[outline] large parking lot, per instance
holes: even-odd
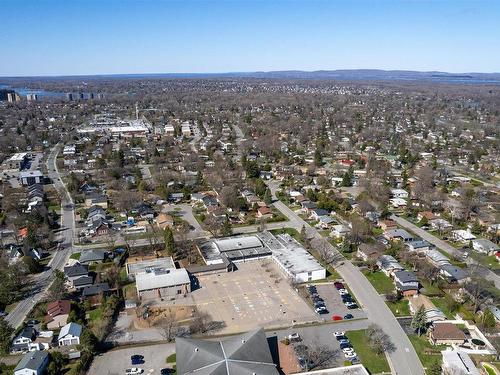
[[[169,367],[166,363],[166,357],[175,352],[175,343],[167,343],[169,344],[150,345],[142,347],[120,349],[107,352],[100,356],[96,356],[88,373],[90,375],[124,375],[127,368],[138,367],[144,370],[143,374],[159,375],[161,370]],[[144,356],[144,363],[137,365],[132,365],[130,356],[137,354]]]
[[[238,270],[234,272],[216,274],[199,277],[200,288],[192,292],[189,297],[177,302],[195,304],[199,310],[209,313],[214,321],[225,321],[227,327],[223,333],[247,331],[259,327],[271,327],[318,320],[318,316],[291,286],[271,260],[264,260],[237,264]]]

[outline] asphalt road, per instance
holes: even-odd
[[[367,314],[368,319],[382,328],[384,332],[390,336],[396,348],[394,352],[390,353],[389,357],[396,374],[420,375],[424,374],[424,369],[408,337],[397,321],[392,313],[378,293],[362,273],[348,261],[344,260],[335,267],[336,270],[344,280],[353,293],[356,299]],[[273,205],[289,218],[289,227],[293,227],[299,231],[304,225],[309,236],[324,240],[324,238],[313,228],[282,202],[278,200]],[[277,187],[277,181],[269,181],[268,184],[274,198]],[[343,257],[334,247],[330,245],[331,251],[336,254],[338,258]]]
[[[442,240],[405,219],[396,215],[392,215],[391,219],[395,221],[397,224],[406,229],[409,230],[438,248],[452,256],[459,256],[460,252],[448,243]],[[480,265],[471,259],[467,259],[467,264],[477,266],[478,272],[485,278],[490,281],[494,282],[495,286],[500,289],[500,276],[499,276],[490,270],[481,265]]]
[[[19,327],[33,308],[43,297],[51,283],[54,269],[58,269],[62,270],[72,251],[72,247],[73,235],[75,226],[73,209],[66,209],[65,206],[69,204],[73,207],[73,202],[61,179],[57,168],[56,161],[57,154],[60,146],[56,145],[51,151],[47,160],[47,167],[49,176],[53,181],[55,187],[59,192],[61,196],[61,230],[57,235],[61,241],[59,247],[55,251],[47,269],[41,273],[33,276],[30,281],[35,287],[32,290],[23,300],[19,301],[15,308],[9,314],[6,318],[7,322],[14,328]]]

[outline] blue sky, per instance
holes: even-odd
[[[375,68],[381,69],[434,70],[454,72],[500,72],[500,0],[349,0],[342,1],[290,0],[201,0],[197,1],[151,0],[0,0],[0,76],[132,73],[262,71],[298,69],[302,70]]]

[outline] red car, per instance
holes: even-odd
[[[332,318],[333,321],[339,321],[344,319],[340,316],[338,315],[333,315]]]
[[[335,282],[334,285],[337,290],[344,289],[345,289],[343,283],[337,282]]]

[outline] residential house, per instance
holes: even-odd
[[[90,275],[85,275],[87,276],[83,276],[79,277],[72,281],[72,285],[75,289],[79,290],[92,285],[94,280],[92,276]]]
[[[499,250],[499,246],[487,239],[474,239],[476,240],[472,240],[472,246],[474,250],[480,253],[491,255],[495,253]]]
[[[378,225],[384,232],[390,230],[397,229],[397,225],[395,221],[387,219],[388,220],[380,220],[378,223]]]
[[[377,260],[383,254],[384,250],[383,246],[379,244],[367,244],[363,243],[358,246],[358,250],[357,251],[356,256],[364,260],[365,262],[369,260]]]
[[[448,258],[437,250],[433,249],[431,250],[430,250],[425,253],[426,259],[429,263],[435,267],[440,268],[445,265],[449,265],[450,263]]]
[[[258,208],[256,214],[256,218],[263,219],[273,218],[272,217],[273,215],[271,210],[269,207],[265,206],[262,206]]]
[[[460,230],[454,230],[451,232],[454,240],[460,242],[467,243],[477,238],[470,231],[464,230],[458,229]]]
[[[32,327],[27,326],[22,329],[17,336],[13,339],[11,348],[12,352],[21,352],[28,351],[31,343],[35,341],[37,334],[36,330]]]
[[[417,214],[417,219],[418,221],[422,221],[424,218],[429,221],[432,220],[436,218],[434,214],[430,211],[422,211]]]
[[[72,284],[74,280],[84,276],[88,276],[89,270],[88,272],[88,267],[87,265],[83,265],[79,263],[75,263],[74,265],[64,267],[64,273],[68,282]]]
[[[105,209],[109,208],[108,207],[108,201],[106,196],[102,194],[95,192],[90,192],[85,195],[85,207],[89,208],[95,205],[99,206]]]
[[[453,228],[452,224],[447,221],[447,220],[441,218],[437,218],[435,219],[429,221],[429,222],[431,229],[436,230],[440,232],[446,232],[452,229]]]
[[[461,345],[465,343],[466,339],[465,333],[461,330],[454,324],[446,322],[437,322],[433,324],[432,328],[429,333],[429,338],[430,342],[434,345]]]
[[[440,267],[440,268],[439,272],[442,277],[446,279],[450,282],[457,282],[460,284],[462,284],[469,280],[470,277],[467,271],[459,267],[449,264],[445,264]]]
[[[184,295],[191,292],[191,281],[188,272],[183,268],[179,269],[156,269],[149,271],[139,273],[135,275],[136,282],[137,294],[140,299],[153,299],[167,297],[173,298],[176,296]]]
[[[338,239],[341,238],[343,238],[349,234],[350,232],[351,231],[349,227],[339,224],[341,225],[336,225],[332,226],[332,231],[331,229],[330,236],[331,236]]]
[[[173,203],[180,202],[184,199],[184,193],[180,192],[176,192],[178,193],[173,193],[169,194],[168,198],[169,202],[175,202]]]
[[[44,319],[48,329],[56,329],[61,327],[67,324],[67,320],[69,316],[71,309],[71,302],[68,300],[59,300],[48,303],[46,307],[47,313]]]
[[[431,249],[431,244],[428,242],[424,240],[414,240],[416,241],[412,241],[405,243],[405,245],[410,252],[415,252],[422,253],[426,252]]]
[[[402,270],[393,273],[394,281],[397,290],[399,290],[405,297],[412,296],[418,293],[419,287],[419,283],[418,279],[414,273],[406,270]]]
[[[100,206],[96,205],[94,205],[89,208],[87,217],[86,222],[88,226],[91,226],[93,222],[97,221],[98,220],[105,220],[106,218],[106,213],[104,209]]]
[[[76,323],[71,322],[61,328],[60,332],[58,336],[58,346],[65,346],[80,345],[80,337],[82,333],[82,326]]]
[[[161,213],[157,216],[156,221],[157,225],[160,229],[164,230],[168,227],[172,228],[174,225],[174,220],[172,216],[168,214],[164,213]]]
[[[104,297],[111,293],[111,289],[108,283],[104,282],[85,286],[82,290],[82,295],[81,293],[82,298],[89,301],[93,306],[100,305]]]
[[[407,202],[405,199],[399,198],[391,198],[389,201],[394,208],[403,208],[407,206]]]
[[[327,210],[315,208],[316,209],[311,210],[310,213],[310,217],[315,220],[320,220],[318,219],[322,216],[328,216],[329,214],[329,212]]]
[[[49,353],[45,351],[34,351],[25,354],[17,365],[14,370],[14,375],[41,375],[45,373],[49,362]]]
[[[402,229],[391,229],[384,232],[384,237],[388,240],[390,241],[395,240],[401,241],[406,243],[407,242],[413,241],[413,236],[409,234],[406,230]]]
[[[409,195],[407,191],[403,189],[391,189],[391,195],[393,198],[404,199],[408,199]]]
[[[311,213],[315,208],[316,210],[316,203],[309,201],[305,201],[301,202],[301,211],[307,214]]]
[[[79,263],[85,265],[89,265],[92,263],[101,263],[105,260],[107,256],[107,252],[103,250],[95,249],[92,249],[88,250],[82,251],[80,256]]]
[[[393,256],[389,255],[381,255],[377,261],[377,265],[382,272],[383,272],[388,276],[392,276],[395,272],[404,270],[404,269]]]
[[[150,205],[144,202],[142,202],[133,208],[132,212],[138,214],[140,218],[144,219],[145,220],[152,220],[154,217],[155,212],[154,211]]]
[[[330,216],[324,215],[326,216],[321,216],[319,217],[317,227],[327,230],[329,227],[335,220]]]

